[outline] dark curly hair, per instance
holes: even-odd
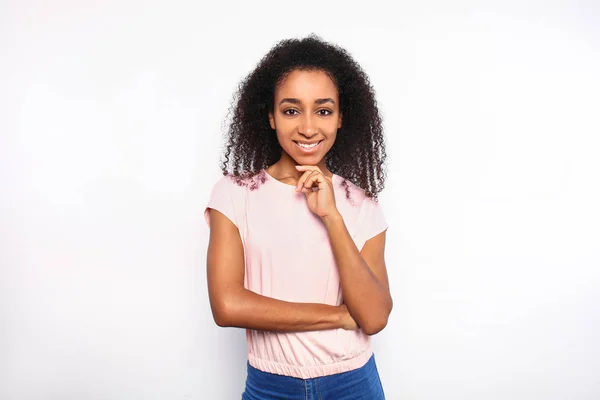
[[[330,171],[346,179],[365,191],[366,196],[376,199],[384,187],[386,174],[385,169],[386,152],[381,118],[376,103],[374,91],[367,75],[347,51],[336,45],[325,42],[314,34],[302,39],[288,39],[278,42],[260,61],[254,70],[240,83],[234,96],[228,116],[227,142],[221,164],[223,175],[233,175],[238,183],[247,185],[248,179],[256,177],[260,171],[280,160],[282,149],[268,119],[268,113],[274,109],[274,97],[277,86],[294,70],[321,70],[328,74],[338,89],[340,109],[343,121],[333,145],[326,155],[325,164]],[[347,197],[350,198],[348,183],[344,181]],[[250,179],[253,183],[251,190],[259,184],[255,179]],[[264,176],[258,178],[262,184],[266,180]]]

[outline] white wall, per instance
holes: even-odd
[[[443,1],[402,2],[384,7],[374,2],[246,2],[237,4],[153,1],[55,2],[3,0],[0,7],[0,241],[0,399],[157,399],[190,400],[239,398],[245,379],[245,345],[243,331],[217,328],[212,321],[206,294],[205,259],[208,232],[201,214],[212,185],[217,178],[222,122],[237,83],[278,39],[314,32],[347,48],[371,75],[385,119],[390,155],[390,178],[382,199],[390,221],[387,256],[395,306],[388,328],[374,339],[381,376],[389,399],[531,400],[600,399],[600,198],[598,153],[600,149],[600,5],[596,1],[563,3]]]

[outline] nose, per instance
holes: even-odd
[[[311,115],[305,114],[301,120],[298,128],[298,132],[302,135],[309,138],[315,136],[318,132],[314,119]]]

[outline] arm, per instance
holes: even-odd
[[[210,304],[214,319],[218,326],[271,331],[309,331],[341,328],[348,329],[358,329],[345,306],[335,306],[313,303],[294,303],[279,300],[260,295],[244,288],[244,252],[238,228],[228,218],[218,211],[210,209],[210,235],[207,258],[207,276]]]
[[[337,213],[330,217],[324,217],[323,221],[327,229],[330,241],[338,267],[345,302],[352,317],[366,334],[371,335],[378,333],[386,326],[393,304],[389,289],[389,285],[384,256],[386,232],[381,233],[367,241],[360,253],[349,233],[341,215]]]

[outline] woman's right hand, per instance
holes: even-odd
[[[339,306],[340,312],[341,328],[347,330],[356,330],[359,328],[356,322],[352,317],[349,312],[345,304],[343,304]]]

